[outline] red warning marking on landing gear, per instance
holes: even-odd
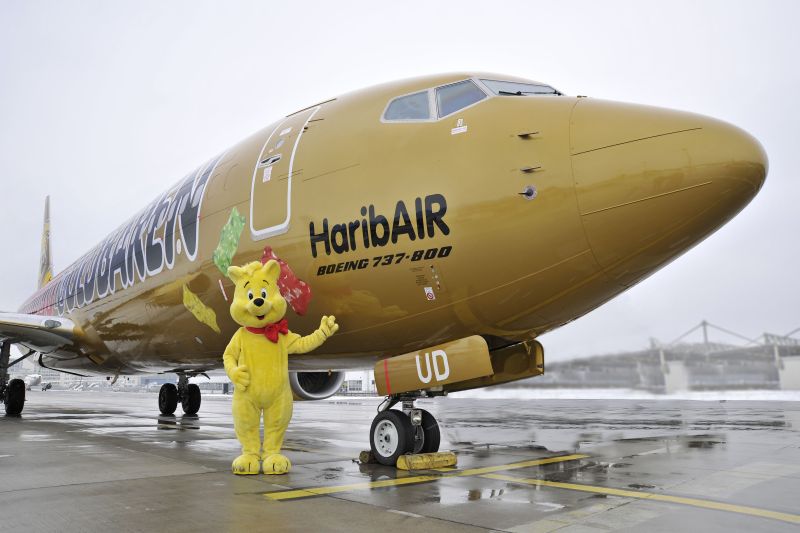
[[[388,368],[388,359],[384,359],[383,363],[384,369],[385,381],[386,385],[387,395],[391,395],[391,390],[389,377]]]

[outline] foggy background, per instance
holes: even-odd
[[[732,122],[760,139],[769,156],[770,169],[764,189],[743,212],[697,248],[609,304],[543,338],[549,361],[622,349],[644,348],[650,336],[668,342],[704,319],[754,338],[765,331],[782,334],[800,326],[798,270],[798,143],[800,74],[798,68],[800,2],[511,2],[324,2],[284,5],[267,2],[188,2],[0,1],[0,243],[0,309],[14,311],[36,287],[44,197],[51,194],[53,260],[56,274],[127,218],[201,162],[285,114],[348,91],[391,80],[439,72],[477,70],[521,76],[545,82],[566,93],[667,107],[701,113]],[[713,333],[712,340],[730,340]]]

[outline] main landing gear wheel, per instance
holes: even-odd
[[[25,389],[26,389],[24,381],[20,379],[11,379],[6,388],[4,397],[5,411],[6,415],[12,416],[16,416],[20,415],[23,409],[25,401]]]
[[[400,456],[411,451],[414,444],[414,429],[411,424],[411,420],[405,413],[395,410],[387,409],[376,416],[372,423],[370,431],[370,446],[374,457],[381,465],[394,466]]]
[[[433,453],[439,451],[440,441],[440,430],[437,422],[431,413],[423,409],[419,409],[421,416],[421,425],[423,436],[423,442],[419,453]]]
[[[169,383],[162,385],[159,394],[159,408],[162,415],[173,415],[177,408],[178,403],[180,402],[185,416],[195,416],[199,411],[201,404],[201,392],[198,385],[189,383],[190,375],[195,375],[194,373],[190,374],[183,372],[178,372],[178,381],[177,385]]]
[[[184,395],[181,401],[183,411],[185,415],[192,416],[196,415],[199,410],[201,403],[201,392],[199,386],[196,384],[188,384]]]
[[[176,385],[169,383],[162,385],[162,386],[159,392],[159,396],[158,403],[161,414],[166,415],[173,415],[177,408],[178,398],[178,393]],[[198,402],[198,409],[199,407],[199,400]]]

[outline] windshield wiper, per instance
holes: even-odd
[[[520,91],[512,92],[500,90],[498,93],[500,95],[513,96],[536,95],[559,95],[562,94],[555,90],[546,92],[542,91]]]

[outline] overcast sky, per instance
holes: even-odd
[[[0,309],[14,311],[35,288],[44,195],[51,194],[53,257],[58,272],[197,164],[285,114],[343,92],[394,79],[455,70],[478,70],[511,74],[547,82],[567,93],[648,104],[702,113],[734,123],[759,138],[769,155],[770,169],[764,189],[741,214],[694,250],[600,309],[542,338],[550,360],[645,346],[650,337],[670,341],[704,318],[753,338],[766,330],[782,334],[800,326],[800,284],[797,280],[798,262],[800,135],[799,2],[708,1],[630,2],[303,2],[23,1],[0,0],[0,177],[2,181]]]

